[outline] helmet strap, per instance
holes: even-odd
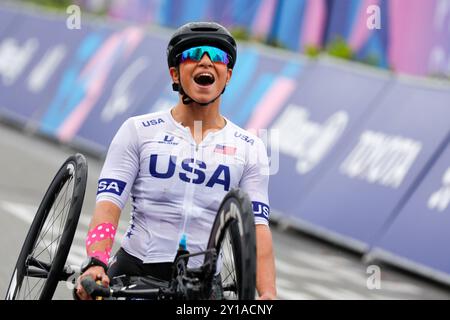
[[[201,106],[207,106],[215,101],[225,92],[226,86],[226,84],[224,87],[221,93],[216,97],[208,102],[204,103],[202,103],[198,102],[190,97],[184,90],[182,86],[181,81],[178,83],[174,83],[173,82],[172,87],[174,91],[178,91],[182,96],[182,100],[183,104],[188,105],[192,103],[193,102]],[[178,69],[178,74],[179,72],[179,67]]]
[[[199,102],[195,100],[188,95],[186,93],[180,83],[179,87],[179,91],[182,96],[182,100],[183,104],[188,105],[192,103],[193,102],[201,106],[207,106],[216,101],[225,91],[226,85],[220,94],[216,97],[208,102],[204,103]]]

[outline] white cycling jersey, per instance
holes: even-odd
[[[126,252],[140,259],[145,263],[166,262],[173,261],[183,234],[187,236],[187,249],[192,253],[205,250],[213,222],[220,204],[227,192],[233,188],[238,187],[247,192],[252,202],[256,224],[268,224],[269,213],[268,190],[268,160],[265,146],[261,139],[237,126],[227,119],[225,127],[218,131],[208,133],[201,143],[196,144],[189,128],[177,123],[168,110],[130,118],[124,122],[111,142],[99,180],[96,202],[109,200],[123,209],[130,195],[132,209],[130,222],[127,232],[122,241],[122,246]],[[204,256],[191,257],[189,267],[197,267],[203,263]]]

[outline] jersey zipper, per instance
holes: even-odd
[[[184,218],[182,230],[180,237],[180,242],[182,238],[186,237],[186,229],[189,218],[189,215],[192,210],[194,197],[194,191],[195,185],[194,185],[191,180],[186,188],[184,199],[183,203],[184,203],[183,209],[184,215],[183,213]],[[198,157],[199,144],[196,143],[196,142],[190,134],[190,139],[192,144],[194,144],[193,160],[194,168]],[[189,239],[187,239],[186,242],[186,246],[188,246]]]

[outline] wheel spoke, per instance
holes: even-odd
[[[231,241],[230,228],[227,228],[221,244],[220,252],[222,259],[222,268],[221,272],[222,280],[222,287],[224,291],[224,294],[227,299],[238,299],[237,288],[237,283],[235,274],[236,272],[235,268],[236,268],[234,257],[234,253]]]
[[[75,191],[83,199],[86,185],[87,169],[85,157],[78,154],[67,159],[56,174],[45,195],[40,205],[19,257],[18,262],[22,264],[18,276],[14,275],[12,280],[14,293],[13,299],[32,299],[51,298],[58,282],[62,279],[60,273],[66,274],[60,270],[67,257],[76,227],[76,223],[68,225],[69,219],[78,220],[81,209],[82,200],[72,207]],[[63,240],[66,246],[61,247]]]
[[[44,224],[44,228],[43,226],[44,231],[42,232],[39,240],[43,240],[41,239],[44,238],[50,229],[54,222],[59,217],[57,216],[51,215],[51,220],[47,225],[47,220]],[[57,206],[58,208],[60,201],[61,203],[62,197],[60,199],[59,196],[61,193],[60,191],[56,196],[55,200],[59,199],[55,207],[54,202],[49,212],[49,216],[52,209],[54,213],[54,210]],[[48,220],[48,217],[47,218]]]
[[[23,300],[32,299],[39,299],[46,282],[47,277],[61,240],[63,230],[68,218],[68,215],[72,200],[72,194],[74,189],[73,176],[71,175],[60,187],[59,191],[48,214],[39,234],[38,239],[35,243],[32,251],[27,260],[25,268],[24,283],[18,290],[17,297],[22,297]],[[31,269],[32,266],[40,269]],[[45,251],[47,254],[43,255]]]
[[[35,257],[36,258],[40,256],[43,252],[47,252],[56,251],[52,249],[48,250],[46,249],[57,247],[57,246],[53,244],[56,244],[54,243],[60,240],[61,235],[56,239],[54,240],[44,247],[43,248]],[[50,263],[52,260],[53,259],[50,259]]]
[[[39,244],[41,241],[44,242],[44,238],[47,234],[50,229],[50,228],[52,224],[49,223],[49,226],[48,226],[46,231],[41,235],[40,236],[39,240],[37,241],[33,251],[32,254],[33,256],[35,251],[36,250],[39,245]],[[56,218],[54,218],[55,221],[62,213],[61,211]],[[53,214],[52,217],[53,218]]]
[[[68,180],[66,182],[66,186],[64,194],[64,205],[59,214],[57,215],[60,216],[62,212],[63,213],[66,211],[64,210],[68,204],[70,209],[70,202],[72,201],[67,202],[67,197],[69,188],[72,184],[71,185],[72,180],[72,176],[70,176]],[[61,237],[61,224],[65,222],[66,218],[66,215],[63,215],[63,218],[59,219],[60,221],[59,235],[57,240],[58,240],[56,247],[57,248],[59,244],[59,241]],[[49,254],[50,254],[50,258],[53,262],[52,253],[55,254],[56,254],[56,249],[54,252],[50,251]],[[53,234],[54,228],[54,223],[52,226],[52,236],[51,238],[53,241],[53,237],[54,233]],[[56,206],[54,210],[57,211],[58,206],[57,208]]]
[[[52,227],[57,219],[59,218],[64,211],[63,211],[67,206],[67,205],[71,203],[66,203],[61,211],[56,216],[53,214],[51,216],[52,221],[49,222],[47,226],[47,224],[44,224],[44,228],[46,225],[47,227],[43,233],[41,235],[38,242],[40,242],[45,237]],[[55,208],[59,206],[60,201],[61,202],[62,196],[55,207],[52,207],[54,213],[55,212]],[[65,191],[64,193],[66,193],[67,189],[67,187]]]
[[[58,241],[55,246],[51,246],[57,248],[61,237],[61,227],[60,230],[59,235],[57,239],[53,240],[54,236],[53,227],[58,218],[60,220],[60,224],[64,225],[67,219],[67,216],[63,216],[63,218],[60,218],[66,208],[70,207],[71,201],[65,201],[63,208],[55,215],[56,208],[61,204],[62,195],[60,199],[57,203],[56,207],[52,207],[53,214],[50,217],[51,221],[47,224],[43,225],[46,227],[45,231],[41,234],[39,239],[36,243],[35,247],[32,254],[33,256],[38,257],[56,241]],[[72,180],[72,177],[66,181],[66,186],[65,190],[63,194],[67,200],[67,194],[68,186]],[[50,240],[50,244],[47,245],[45,242],[45,238],[48,233],[52,229]],[[43,244],[44,250],[40,251],[36,256],[35,252],[41,241]],[[49,257],[49,262],[53,261],[52,252],[47,250]]]
[[[30,296],[33,291],[40,282],[42,282],[42,278],[38,280],[34,286],[30,289],[28,293],[25,297],[25,299]],[[35,300],[35,298],[32,299]],[[38,293],[39,295],[39,292]]]

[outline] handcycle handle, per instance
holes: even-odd
[[[96,283],[92,278],[88,277],[87,277],[82,280],[81,279],[81,284],[84,289],[92,298],[99,297],[109,297],[113,294],[112,293],[111,289],[108,287],[103,287],[103,286]]]
[[[123,298],[162,299],[171,298],[173,294],[169,291],[161,288],[141,289],[118,288],[112,287],[103,287],[100,283],[95,282],[92,278],[88,277],[81,280],[81,285],[84,289],[93,299],[104,298],[119,298],[119,297]]]

